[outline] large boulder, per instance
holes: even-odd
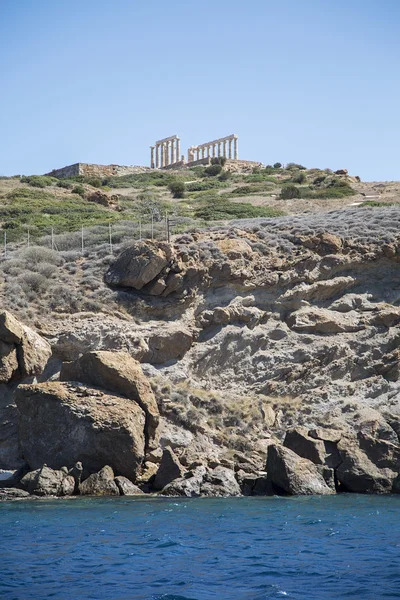
[[[161,272],[168,264],[171,258],[171,249],[169,245],[165,243],[159,243],[147,241],[136,242],[136,243],[124,251],[110,267],[105,276],[105,281],[110,285],[116,286],[129,287],[140,290],[146,285],[159,276]]]
[[[135,485],[128,479],[122,476],[118,476],[114,478],[114,482],[117,486],[121,495],[127,496],[138,495],[143,495],[143,491],[139,487]]]
[[[358,493],[388,493],[392,490],[393,482],[397,473],[393,470],[387,467],[379,468],[360,447],[356,439],[348,438],[343,438],[338,444],[338,448],[342,461],[336,471],[337,480],[343,487],[347,491]],[[370,449],[370,455],[372,459],[377,449],[372,446]],[[378,461],[385,460],[383,456],[375,455],[379,464],[386,464]],[[389,464],[394,465],[390,460]]]
[[[160,465],[156,474],[153,485],[155,490],[162,490],[167,485],[173,481],[182,477],[184,473],[184,469],[176,455],[170,447],[166,447],[163,452]]]
[[[337,444],[333,441],[315,438],[310,435],[307,428],[303,427],[297,427],[287,431],[284,440],[283,445],[302,457],[311,461],[317,465],[325,465],[331,468],[335,468],[341,463],[341,458],[337,448]]]
[[[139,472],[144,455],[145,447],[144,431],[145,423],[145,414],[138,404],[120,396],[107,393],[78,384],[54,382],[20,386],[16,390],[15,398],[19,414],[19,434],[21,447],[24,457],[31,469],[39,468],[45,463],[53,469],[59,469],[64,465],[71,468],[80,460],[88,472],[96,472],[106,464],[110,465],[116,472],[134,480]]]
[[[114,480],[114,473],[112,468],[107,465],[101,469],[98,473],[93,473],[84,481],[80,484],[79,489],[81,495],[100,496],[110,496],[120,495],[119,489]]]
[[[116,352],[99,351],[87,353],[74,362],[63,363],[60,376],[61,381],[78,381],[85,384],[97,386],[117,394],[122,395],[138,404],[145,414],[146,418],[145,428],[146,450],[157,447],[158,441],[157,429],[159,424],[159,414],[158,407],[149,382],[145,376],[139,363],[126,352]]]
[[[214,497],[237,496],[241,496],[241,490],[233,471],[224,467],[220,466],[210,469],[202,465],[188,472],[185,476],[173,481],[162,490],[162,494],[168,496],[185,496],[190,497],[205,496]]]
[[[11,380],[38,375],[42,373],[52,354],[50,344],[30,328],[22,324],[7,311],[0,311],[0,384],[10,382]]]
[[[268,447],[267,464],[267,474],[268,478],[273,484],[278,492],[282,492],[291,495],[310,495],[319,494],[323,495],[335,493],[334,491],[327,483],[322,473],[322,470],[309,460],[300,457],[296,453],[289,449],[279,445],[272,444]]]
[[[43,467],[27,473],[21,480],[19,484],[22,488],[30,494],[41,496],[69,496],[74,493],[75,483],[74,478],[68,474],[68,469],[57,470],[49,468],[47,465],[43,465]]]

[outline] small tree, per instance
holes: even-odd
[[[168,185],[169,190],[172,194],[174,198],[184,198],[185,192],[185,186],[184,182],[178,179],[176,179],[171,181]]]
[[[283,187],[282,188],[280,194],[280,198],[283,199],[288,199],[299,198],[301,197],[300,190],[294,185],[290,185],[290,184]]]
[[[282,164],[280,162],[276,162],[275,164],[274,162],[273,168],[278,169],[282,168]]]

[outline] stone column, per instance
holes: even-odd
[[[160,144],[160,167],[161,169],[164,165],[164,144]]]
[[[204,159],[205,157],[205,149],[203,146],[201,149],[201,158]]]
[[[238,139],[236,138],[234,138],[234,159],[237,160],[238,160]]]
[[[151,168],[153,169],[155,168],[154,157],[154,153],[155,147],[153,146],[149,147],[151,148]]]
[[[181,160],[180,149],[180,140],[178,137],[176,140],[176,145],[177,161],[179,161]]]
[[[232,157],[232,139],[229,139],[228,142],[228,158],[231,159]]]
[[[174,164],[176,162],[175,159],[175,140],[172,140],[171,143],[171,163],[169,164]]]
[[[214,144],[212,144],[212,157],[215,157],[216,145]]]
[[[167,167],[170,163],[170,141],[167,141],[166,144],[166,151],[165,153],[166,165]]]
[[[217,156],[220,157],[221,155],[221,142],[218,142],[217,147]]]

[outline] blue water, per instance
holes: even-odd
[[[5,503],[0,504],[0,599],[5,600],[54,599],[167,600],[205,599],[256,600],[271,598],[304,599],[364,599],[400,598],[400,496],[373,496],[339,495],[331,497],[289,498],[185,499],[138,498],[46,500]]]

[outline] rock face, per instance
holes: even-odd
[[[325,495],[334,493],[331,487],[328,486],[320,470],[309,460],[300,457],[292,451],[287,448],[277,445],[271,444],[268,449],[267,468],[268,479],[280,490],[290,495],[309,495],[318,494]]]
[[[176,479],[181,478],[184,473],[184,469],[173,451],[170,447],[166,447],[163,452],[160,465],[155,477],[153,485],[155,490],[162,490],[167,485]]]
[[[19,413],[19,437],[24,457],[31,469],[39,468],[45,463],[53,469],[59,469],[63,466],[71,467],[80,460],[88,471],[96,472],[106,464],[110,465],[116,472],[134,480],[139,472],[144,455],[145,443],[144,435],[145,415],[142,409],[134,402],[120,396],[107,394],[102,391],[75,384],[54,382],[32,385],[22,385],[17,389],[15,398]]]
[[[121,352],[108,352],[100,351],[86,353],[76,361],[63,364],[60,376],[61,380],[68,381],[78,381],[85,384],[97,386],[117,394],[121,394],[137,403],[146,415],[145,431],[146,445],[146,451],[156,447],[158,443],[158,437],[157,430],[159,422],[159,414],[158,407],[149,383],[142,371],[140,364],[127,353]]]
[[[0,383],[7,383],[13,380],[35,375],[42,373],[51,355],[51,349],[50,345],[30,328],[22,324],[7,311],[2,311],[0,314]]]
[[[113,470],[110,466],[106,466],[97,473],[93,473],[84,481],[80,485],[79,490],[81,495],[100,496],[120,495],[119,489],[117,485],[114,481],[114,474]]]

